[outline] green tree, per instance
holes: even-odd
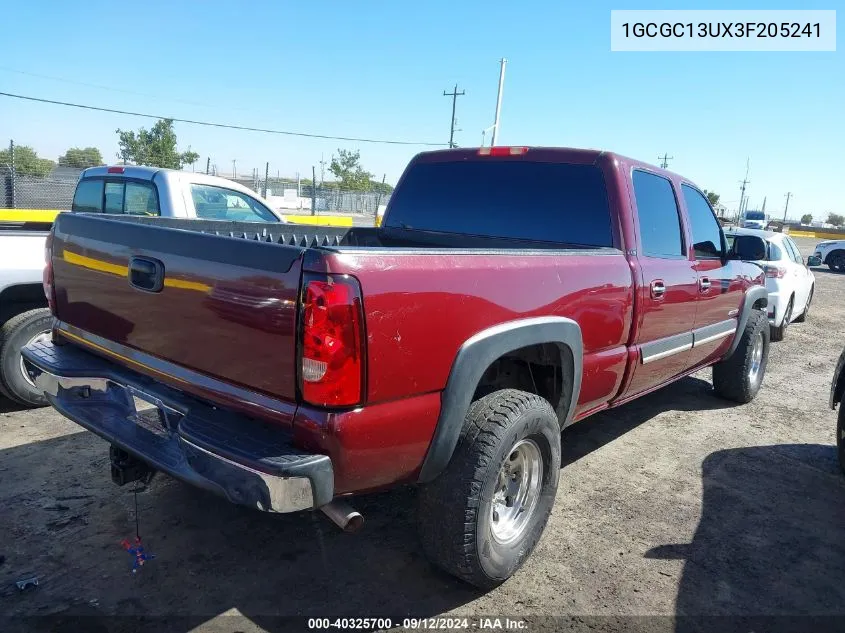
[[[720,195],[712,191],[709,191],[705,189],[704,192],[711,206],[715,207],[719,203]]]
[[[811,214],[806,214],[802,215],[800,220],[801,224],[808,225],[812,223],[813,217]]]
[[[842,215],[830,212],[828,215],[827,222],[837,227],[841,227],[845,223],[845,219]]]
[[[34,149],[28,146],[16,146],[14,150],[14,167],[17,174],[21,175],[46,176],[51,172],[55,165],[54,161],[47,159],[39,158]],[[0,151],[0,166],[11,167],[11,157],[9,149]]]
[[[178,152],[176,135],[173,129],[173,119],[160,119],[149,131],[142,127],[137,133],[133,131],[115,130],[119,137],[120,157],[123,161],[128,161],[138,165],[145,165],[165,168],[180,169],[185,165],[194,163],[199,157],[198,153],[192,151]]]
[[[375,193],[379,193],[383,195],[390,194],[394,190],[393,186],[387,183],[384,183],[377,181],[370,180],[369,186],[369,190]]]
[[[57,163],[62,166],[82,168],[103,165],[104,163],[100,150],[94,147],[80,148],[74,147],[67,150],[64,155],[60,156]]]
[[[363,169],[360,164],[360,151],[354,151],[339,149],[337,157],[333,157],[330,165],[329,170],[339,182],[340,187],[345,190],[362,191],[366,191],[370,189],[373,174]]]

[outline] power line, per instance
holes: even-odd
[[[177,122],[221,128],[302,137],[368,143],[375,143],[399,145],[410,145],[443,147],[444,143],[421,142],[337,136],[268,129],[178,118],[174,117],[148,114],[107,108],[33,97],[4,92],[0,92],[0,96],[4,96],[18,99],[90,110],[156,119],[167,119]]]
[[[454,134],[456,130],[456,103],[457,97],[465,95],[465,91],[458,92],[458,87],[456,83],[452,92],[448,93],[444,90],[443,92],[443,96],[452,96],[452,112],[450,134],[449,145],[450,149],[456,147],[454,140]]]

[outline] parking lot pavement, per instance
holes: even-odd
[[[290,630],[276,616],[485,615],[527,619],[531,630],[557,626],[541,616],[726,615],[845,615],[845,479],[838,470],[834,446],[835,414],[826,407],[834,364],[845,342],[845,276],[817,267],[815,299],[807,322],[789,327],[785,341],[773,344],[763,388],[755,402],[739,407],[712,395],[709,369],[620,408],[594,416],[564,431],[561,481],[553,514],[540,544],[523,569],[500,588],[483,594],[431,568],[423,556],[414,530],[414,490],[406,489],[361,498],[355,503],[368,521],[358,535],[343,534],[319,513],[272,516],[241,508],[161,476],[139,497],[141,536],[155,558],[133,577],[130,558],[120,545],[121,539],[135,536],[133,492],[109,482],[107,444],[47,409],[20,411],[4,401],[0,426],[0,611],[9,615],[59,615],[63,620],[29,620],[26,629],[53,630],[70,615],[121,615],[168,616],[168,630]],[[690,620],[587,620],[566,628],[632,629],[637,621],[664,630],[684,630]],[[20,593],[13,582],[37,574],[40,586]],[[816,240],[797,239],[806,257]]]

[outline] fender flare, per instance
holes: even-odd
[[[504,354],[527,346],[546,343],[556,343],[560,349],[564,375],[572,378],[568,402],[565,401],[566,389],[557,412],[563,429],[572,419],[580,391],[583,361],[583,346],[580,326],[573,320],[562,317],[537,317],[504,323],[479,332],[466,341],[459,349],[453,362],[446,386],[441,396],[441,409],[436,427],[418,479],[418,483],[426,483],[435,479],[447,466],[458,443],[466,415],[470,407],[473,394],[484,373],[493,362]]]
[[[830,393],[829,405],[831,409],[836,409],[837,404],[841,402],[842,398],[845,393],[845,348],[839,357],[833,376]]]
[[[764,305],[768,305],[768,292],[765,286],[752,286],[746,292],[742,309],[739,315],[736,333],[729,349],[722,358],[722,361],[730,357],[734,352],[738,346],[743,332],[754,305],[757,301],[763,300]]]

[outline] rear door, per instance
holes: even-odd
[[[810,272],[796,244],[788,237],[784,237],[783,242],[789,257],[788,270],[788,275],[794,281],[789,285],[793,286],[795,295],[792,313],[794,316],[799,315],[804,309],[809,294],[810,286]]]
[[[741,263],[726,259],[726,243],[719,223],[705,196],[696,187],[684,182],[681,186],[682,197],[687,214],[691,241],[691,249],[697,275],[697,296],[693,336],[694,345],[690,355],[688,367],[692,367],[725,351],[737,326],[739,310],[743,297],[743,288],[739,270]]]
[[[637,256],[642,276],[638,291],[639,319],[638,333],[635,341],[640,357],[624,397],[656,387],[681,373],[687,365],[691,347],[698,279],[693,262],[688,259],[685,239],[677,198],[671,181],[654,173],[636,168],[632,173],[633,197],[639,242]]]

